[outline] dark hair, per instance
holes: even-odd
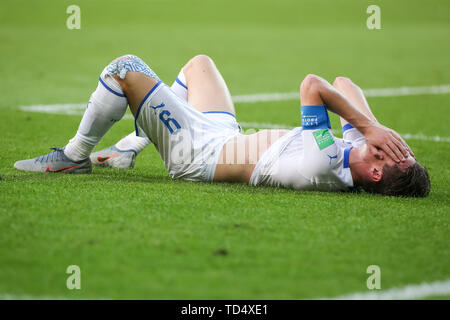
[[[416,197],[425,197],[430,193],[431,185],[429,175],[427,169],[422,165],[417,162],[414,165],[410,166],[403,171],[396,165],[392,166],[384,165],[383,170],[382,179],[377,182],[369,182],[362,186],[365,191],[372,193],[376,193],[391,196]]]

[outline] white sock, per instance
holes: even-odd
[[[134,131],[128,135],[120,140],[115,146],[120,150],[133,150],[138,154],[147,146],[152,143],[148,138],[138,137]],[[186,84],[186,78],[183,69],[181,69],[180,73],[174,82],[171,87],[172,91],[178,96],[184,100],[187,101],[188,96],[188,92]]]
[[[188,92],[186,78],[183,69],[181,69],[181,70],[171,87],[172,91],[179,97],[186,101],[188,100]]]
[[[140,137],[136,136],[136,132],[134,131],[127,136],[123,138],[115,145],[118,149],[123,151],[128,150],[132,150],[137,154],[138,154],[147,146],[151,143],[149,139],[147,138]]]
[[[101,74],[97,88],[91,96],[86,110],[84,114],[76,134],[65,147],[64,152],[66,156],[75,161],[83,160],[89,157],[93,149],[99,142],[106,132],[111,128],[113,124],[121,119],[125,113],[128,103],[127,99],[123,93],[121,86],[112,76],[110,76],[105,68]]]

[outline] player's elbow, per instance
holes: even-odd
[[[341,90],[348,90],[354,88],[358,88],[352,81],[350,78],[339,76],[341,77],[338,77],[334,80],[333,85],[336,89]]]
[[[320,77],[316,75],[312,74],[308,74],[301,83],[300,88],[300,94],[303,95],[307,94],[311,92],[319,90],[322,85],[324,80]]]

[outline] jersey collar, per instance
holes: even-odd
[[[343,168],[349,168],[349,154],[350,152],[353,147],[349,147],[344,150],[344,155]]]

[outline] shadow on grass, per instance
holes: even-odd
[[[39,183],[51,181],[94,183],[102,183],[100,184],[117,183],[130,184],[139,183],[172,185],[182,187],[190,188],[197,192],[214,194],[221,193],[230,194],[279,196],[284,195],[313,198],[344,199],[358,198],[379,201],[419,202],[431,198],[408,198],[390,197],[363,192],[336,192],[302,191],[275,187],[265,186],[253,186],[243,183],[215,182],[196,182],[171,179],[169,175],[163,173],[158,169],[158,173],[151,174],[147,174],[150,170],[143,169],[125,170],[119,170],[108,168],[95,168],[92,174],[82,174],[78,175],[62,174],[47,174],[28,172],[21,172],[14,170],[3,172],[0,176],[0,183],[3,184],[10,182]],[[436,198],[437,195],[435,191],[432,198]]]
[[[105,169],[100,171],[95,171],[91,174],[44,174],[36,172],[18,172],[5,176],[1,176],[0,182],[35,182],[58,181],[68,181],[97,182],[102,181],[102,183],[120,182],[127,183],[134,183],[138,182],[143,183],[172,183],[173,180],[169,177],[155,174],[131,174],[127,172],[120,172],[111,170],[107,173]]]

